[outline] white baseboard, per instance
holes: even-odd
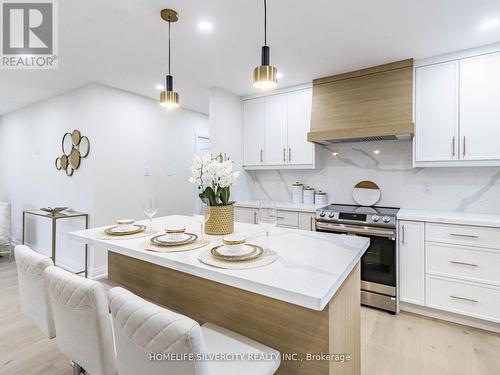
[[[99,267],[93,268],[89,268],[88,278],[96,280],[106,278],[108,273],[108,269],[107,265],[104,265]]]
[[[494,332],[496,333],[500,333],[500,324],[498,323],[483,320],[453,313],[428,307],[416,305],[404,302],[400,302],[400,310],[409,312],[433,318],[447,321],[459,324],[481,329]]]

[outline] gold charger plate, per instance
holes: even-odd
[[[160,246],[177,246],[189,244],[197,240],[198,238],[199,237],[195,234],[191,233],[184,233],[189,236],[189,238],[181,241],[169,242],[161,241],[157,239],[166,235],[164,234],[158,235],[151,238],[150,241],[153,245]]]
[[[247,245],[252,247],[255,249],[251,253],[243,255],[237,256],[230,256],[222,255],[216,250],[225,245],[219,245],[211,249],[210,251],[213,257],[220,260],[227,261],[235,262],[252,260],[257,258],[263,254],[264,250],[259,246],[251,244],[247,244]]]
[[[145,225],[141,225],[135,224],[137,225],[133,225],[138,228],[137,229],[125,232],[115,232],[111,230],[115,228],[118,226],[115,226],[108,228],[105,229],[104,232],[109,235],[114,236],[122,236],[136,234],[144,231],[145,229],[146,231],[146,227]]]

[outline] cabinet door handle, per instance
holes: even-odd
[[[464,297],[452,295],[448,296],[453,299],[455,299],[471,302],[478,303],[479,301],[475,299]]]
[[[286,218],[282,216],[276,216],[276,220],[277,219],[281,219],[282,220]],[[270,217],[275,217],[274,215],[270,215]]]
[[[450,236],[458,237],[462,237],[467,238],[476,239],[480,237],[476,235],[461,234],[451,233],[450,233]]]
[[[456,149],[455,140],[455,136],[453,136],[452,141],[452,157],[455,157],[455,147]]]
[[[403,223],[402,228],[402,243],[404,246],[405,242],[405,226]]]
[[[463,140],[463,156],[467,155],[466,154],[466,138],[464,135]]]
[[[262,164],[263,160],[263,149],[261,149],[260,152],[260,161]]]
[[[290,163],[292,160],[291,151],[292,153],[291,148],[290,146],[288,152],[288,158]]]
[[[478,267],[479,265],[477,264],[465,262],[458,261],[452,260],[448,261],[453,264],[462,265],[464,265],[474,267]]]
[[[257,224],[257,212],[255,211],[253,212],[254,220],[254,224]]]
[[[286,162],[286,148],[283,148],[283,162]]]

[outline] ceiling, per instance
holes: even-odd
[[[181,106],[207,114],[209,88],[216,86],[241,95],[255,92],[251,84],[252,69],[260,63],[260,48],[263,43],[263,0],[103,0],[59,1],[59,70],[0,71],[0,115],[92,82],[96,82],[157,99],[159,92],[154,86],[163,81],[167,63],[167,24],[158,17],[161,8],[170,7],[178,10],[180,19],[172,28],[172,68],[175,89],[181,93]],[[315,78],[412,57],[421,58],[500,41],[500,26],[487,31],[481,30],[480,25],[486,20],[500,18],[500,0],[314,0],[305,2],[301,0],[268,0],[268,43],[271,47],[271,63],[285,74],[278,84],[282,87],[308,82]],[[213,31],[205,33],[197,29],[200,19],[213,22]]]

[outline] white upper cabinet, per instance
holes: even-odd
[[[314,145],[307,141],[307,134],[310,129],[311,116],[312,98],[312,89],[307,89],[294,92],[288,93],[288,148],[287,152],[288,162],[294,164],[301,164],[305,165],[314,163]]]
[[[500,159],[500,53],[497,53],[466,59],[460,61],[460,124],[462,155],[463,160],[489,160]]]
[[[315,168],[315,145],[307,141],[307,134],[310,128],[312,100],[312,88],[301,88],[293,91],[273,94],[263,97],[248,99],[244,100],[244,169],[300,169]]]
[[[443,161],[458,160],[458,105],[459,101],[458,92],[459,65],[457,61],[444,63],[421,67],[415,70],[416,104],[415,116],[416,130],[416,161]]]
[[[266,163],[268,165],[282,165],[286,164],[287,160],[287,94],[277,95],[265,97],[265,141]]]
[[[449,56],[447,62],[445,56],[437,62],[434,58],[427,64],[417,64],[415,71],[415,149],[414,156],[415,166],[483,166],[500,165],[500,95],[500,54],[497,50],[468,51]]]
[[[254,100],[244,101],[244,159],[245,165],[252,166],[264,165],[265,160],[264,149],[265,145],[264,141],[265,137],[265,98],[259,98]]]

